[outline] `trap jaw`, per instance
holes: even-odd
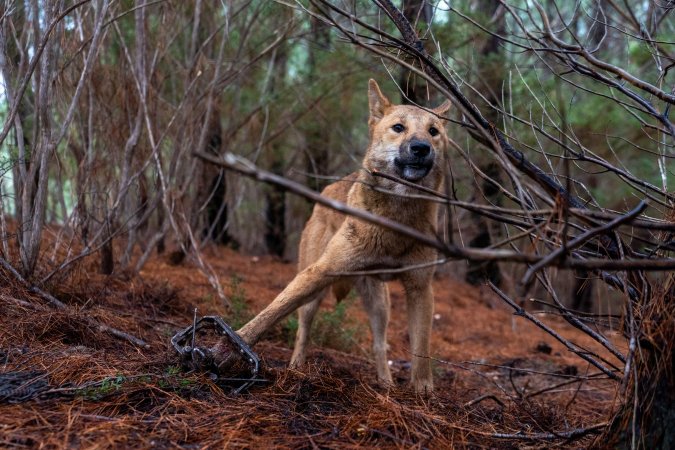
[[[197,320],[196,311],[192,325],[177,333],[171,338],[171,344],[180,356],[182,365],[189,370],[209,370],[218,375],[220,370],[230,365],[236,359],[237,363],[244,363],[250,373],[250,378],[240,378],[234,379],[222,378],[223,380],[236,381],[244,382],[232,392],[238,394],[256,382],[260,364],[260,359],[232,328],[221,318],[217,316],[206,316]],[[214,347],[208,348],[196,346],[196,331],[212,328],[220,336],[225,337],[233,351],[223,363],[217,364],[214,353]]]

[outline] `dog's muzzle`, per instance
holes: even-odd
[[[400,177],[408,181],[416,182],[422,179],[431,171],[434,161],[434,150],[428,142],[420,140],[411,140],[407,145],[405,144],[401,147],[399,156],[394,159],[394,163],[399,173]]]

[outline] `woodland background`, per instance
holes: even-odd
[[[387,1],[143,0],[3,0],[0,10],[0,118],[0,249],[4,278],[63,305],[63,297],[51,294],[93,272],[119,279],[141,279],[152,259],[193,267],[225,307],[233,308],[231,281],[214,266],[212,256],[221,245],[248,255],[271,255],[293,262],[300,233],[313,204],[277,185],[261,183],[195,157],[195,151],[219,157],[228,153],[318,192],[333,180],[357,170],[367,143],[367,79],[375,78],[388,96],[398,102],[433,107],[449,97],[455,104],[448,129],[452,145],[440,242],[485,251],[467,259],[450,252],[438,271],[480,287],[488,281],[519,306],[529,298],[541,299],[582,332],[593,336],[616,360],[592,357],[608,373],[615,373],[625,409],[608,429],[628,447],[675,441],[665,424],[674,422],[673,394],[663,395],[656,441],[649,441],[652,395],[673,385],[673,311],[673,126],[669,111],[674,102],[675,28],[672,0],[612,0],[546,1],[517,0]],[[476,137],[482,128],[454,95],[453,87],[557,188],[549,189],[499,149],[502,142],[495,132]],[[420,39],[421,49],[411,45],[391,10],[397,5]],[[582,235],[578,249],[535,265]],[[603,338],[607,326],[624,334],[618,345]],[[614,260],[618,264],[580,262],[592,258]],[[624,220],[598,231],[598,227],[624,215]],[[529,253],[542,259],[525,262],[519,255]]]

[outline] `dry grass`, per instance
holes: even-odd
[[[261,382],[244,395],[235,396],[204,374],[185,374],[177,368],[177,358],[168,345],[170,334],[189,323],[192,307],[199,304],[204,312],[212,300],[184,284],[161,282],[159,271],[141,278],[87,276],[86,283],[77,277],[51,291],[70,306],[66,311],[52,311],[38,298],[13,283],[0,287],[0,373],[35,371],[45,374],[51,388],[35,400],[14,404],[0,403],[0,446],[60,448],[121,448],[125,447],[194,448],[242,447],[247,448],[535,448],[568,447],[569,441],[563,438],[549,439],[548,433],[586,427],[608,419],[615,388],[605,380],[570,384],[528,398],[535,390],[569,380],[526,371],[565,372],[570,366],[553,355],[533,354],[525,358],[491,358],[505,367],[437,364],[437,392],[430,398],[417,397],[407,388],[408,370],[404,363],[394,366],[398,385],[387,391],[376,385],[368,358],[323,348],[312,351],[312,363],[302,371],[285,369],[290,353],[284,336],[278,332],[255,348],[266,360]],[[138,348],[91,327],[88,316],[147,340],[148,348]],[[479,299],[465,299],[473,313],[494,310]],[[494,433],[520,433],[538,437],[526,440],[497,438]],[[575,447],[585,447],[594,438],[591,434],[574,441]],[[396,333],[392,333],[393,348],[406,347]],[[254,266],[263,273],[267,270],[265,261]],[[486,358],[495,348],[484,347]],[[10,280],[8,274],[0,273],[0,278]],[[248,292],[249,297],[257,297],[257,292]]]

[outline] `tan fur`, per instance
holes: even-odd
[[[388,289],[382,277],[339,277],[338,273],[416,265],[434,260],[437,256],[434,249],[418,244],[415,240],[386,229],[317,205],[303,232],[300,246],[299,273],[268,307],[238,331],[246,342],[253,344],[276,322],[299,308],[299,327],[291,365],[298,366],[304,362],[311,323],[321,301],[329,291],[339,300],[354,287],[361,297],[369,317],[373,338],[374,359],[379,379],[388,384],[392,379],[387,362],[386,331],[390,309]],[[412,106],[392,105],[381,92],[374,80],[370,80],[368,93],[370,110],[370,144],[363,161],[364,169],[325,188],[322,194],[415,228],[429,235],[436,233],[437,207],[435,203],[404,197],[414,191],[404,185],[369,174],[374,170],[399,176],[406,172],[417,184],[436,189],[440,187],[448,142],[443,118],[450,106],[448,102],[431,112]],[[433,311],[433,294],[431,284],[433,267],[408,271],[398,275],[406,291],[410,343],[413,356],[411,383],[418,392],[432,391],[433,386],[429,348]],[[418,168],[427,143],[432,152],[424,161],[433,160],[433,166],[420,180]],[[391,191],[396,194],[375,191],[373,186]],[[393,127],[399,123],[404,131],[395,132]],[[435,137],[429,133],[432,126],[439,132]],[[393,162],[398,157],[398,165]]]

